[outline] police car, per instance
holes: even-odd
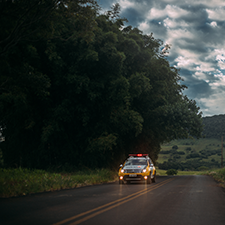
[[[120,165],[119,174],[118,172],[119,178],[119,184],[141,181],[144,181],[149,184],[153,182],[156,182],[156,170],[154,165],[148,154],[129,154],[129,158],[122,164]]]

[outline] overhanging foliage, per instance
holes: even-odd
[[[39,9],[33,8],[29,0],[19,1],[1,1],[0,5],[4,11],[0,18],[1,23],[6,23],[1,29],[0,49],[1,53],[0,68],[0,122],[5,140],[1,145],[5,166],[17,166],[43,168],[51,166],[59,166],[66,163],[78,166],[97,167],[105,167],[117,163],[131,152],[147,152],[156,161],[161,143],[177,138],[183,138],[191,135],[199,137],[202,131],[201,114],[195,102],[183,95],[182,91],[185,87],[179,84],[181,79],[178,70],[170,65],[161,51],[162,41],[154,39],[153,35],[146,35],[136,28],[123,26],[125,19],[121,19],[118,12],[119,6],[115,5],[107,14],[99,14],[98,5],[93,1],[55,1],[51,0],[33,1]],[[30,11],[37,16],[33,18],[35,26],[25,25],[31,15]],[[6,49],[4,44],[10,36],[14,37],[12,44]],[[17,33],[13,31],[20,22],[22,27],[29,26]]]

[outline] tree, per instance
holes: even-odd
[[[69,40],[75,41],[75,38],[83,37],[86,42],[94,36],[91,35],[93,24],[92,18],[95,16],[95,2],[83,0],[75,1],[38,0],[32,1],[26,0],[12,1],[6,0],[0,2],[0,21],[2,25],[0,29],[1,36],[0,43],[0,122],[6,142],[2,143],[2,148],[5,165],[13,166],[42,167],[51,163],[52,159],[52,154],[45,145],[44,140],[46,135],[41,133],[46,130],[45,125],[51,110],[52,97],[58,97],[51,93],[50,85],[55,82],[59,82],[52,76],[53,72],[47,64],[52,61],[56,64],[62,62],[59,55],[55,50],[55,45],[57,41],[64,43]],[[74,31],[69,29],[74,26]]]
[[[154,39],[153,35],[146,35],[137,28],[125,27],[124,20],[119,17],[119,5],[117,4],[108,12],[104,14],[99,14],[98,5],[93,1],[82,0],[76,1],[53,1],[47,0],[31,2],[27,0],[20,1],[2,1],[8,21],[8,25],[1,28],[3,33],[3,42],[16,35],[17,26],[27,26],[27,29],[22,29],[7,48],[1,47],[2,54],[0,64],[1,75],[0,94],[0,121],[6,141],[2,145],[4,161],[7,165],[45,168],[51,166],[61,166],[67,164],[76,166],[99,167],[112,166],[132,152],[141,152],[150,154],[151,158],[156,161],[160,148],[161,143],[190,135],[201,136],[201,114],[195,102],[183,95],[182,91],[185,87],[179,84],[180,78],[178,70],[170,66],[164,55],[159,51],[163,43],[159,40]],[[28,21],[33,17],[34,28]],[[32,8],[34,3],[38,5],[38,9]],[[9,17],[13,13],[14,17]]]

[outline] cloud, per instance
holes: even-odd
[[[135,8],[138,3],[138,2],[126,0],[123,0],[119,1],[121,8],[124,9],[131,8],[131,7]]]
[[[152,19],[168,18],[168,17],[174,19],[181,18],[179,17],[187,16],[189,12],[183,9],[173,5],[165,5],[167,6],[163,9],[153,8],[151,8],[149,12],[149,16],[147,16],[147,19],[151,20]]]
[[[220,8],[210,9],[206,9],[206,11],[208,14],[208,18],[212,20],[220,21],[224,21],[225,19],[225,8],[219,7]]]
[[[224,90],[225,90],[225,76],[222,72],[218,70],[218,74],[213,75],[218,79],[216,80],[209,85],[211,85],[213,89]],[[219,87],[221,88],[218,88]]]
[[[182,28],[184,29],[189,27],[189,24],[183,20],[180,20],[178,21],[174,19],[172,19],[168,17],[167,18],[163,20],[163,22],[164,26],[171,29]]]
[[[210,23],[210,26],[215,27],[217,27],[217,22],[213,21]]]
[[[217,93],[210,95],[205,98],[201,98],[197,100],[198,105],[203,109],[204,115],[205,116],[210,116],[215,115],[224,114],[225,110],[224,100],[224,96],[225,92],[220,92],[218,93]],[[204,105],[204,109],[203,107]]]
[[[184,93],[190,98],[196,100],[202,110],[204,115],[225,114],[225,90],[225,26],[225,0],[183,0],[185,1],[176,0],[118,0],[121,7],[121,17],[125,17],[129,21],[127,25],[131,25],[138,28],[147,34],[153,33],[153,36],[157,39],[161,39],[166,44],[171,44],[170,52],[167,58],[171,65],[180,68],[180,74],[188,88]],[[116,2],[112,1],[105,1],[110,5]]]

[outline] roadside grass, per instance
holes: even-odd
[[[225,168],[221,168],[223,169],[219,169],[211,170],[208,171],[204,174],[211,176],[217,181],[219,182],[221,187],[225,188]]]
[[[179,171],[178,169],[178,174],[176,175],[201,175],[204,173],[201,171]]]
[[[223,169],[214,169],[206,171],[182,171],[178,170],[178,172],[176,176],[183,175],[207,175],[211,176],[217,181],[218,181],[221,187],[225,188],[225,168],[221,168]],[[157,169],[157,175],[162,176],[167,176],[166,172],[168,171],[166,170]]]
[[[53,191],[74,188],[83,186],[97,184],[106,183],[117,180],[117,172],[105,169],[84,171],[80,171],[72,173],[52,173],[42,170],[34,170],[18,168],[19,169],[0,169],[0,197],[7,198],[5,197],[21,196],[30,194],[35,193]]]
[[[156,175],[159,176],[167,176],[166,171],[166,170],[157,169],[156,167]]]

